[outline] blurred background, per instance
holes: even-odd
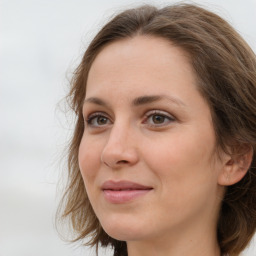
[[[56,187],[60,174],[63,170],[62,153],[72,130],[71,118],[63,114],[61,101],[68,91],[69,80],[72,76],[72,72],[79,62],[88,43],[110,16],[124,8],[131,7],[144,3],[153,3],[159,6],[178,1],[164,1],[96,0],[92,1],[86,0],[0,0],[0,64],[1,68],[0,83],[0,256],[78,256],[95,255],[94,251],[65,243],[59,238],[54,226],[54,216],[57,204]],[[198,0],[193,2],[202,4],[228,20],[242,35],[256,52],[256,0],[216,0],[202,1]],[[245,256],[256,256],[256,241],[255,239],[244,253]],[[111,255],[108,251],[101,251],[100,255]]]

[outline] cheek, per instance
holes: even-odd
[[[175,136],[159,143],[157,147],[147,146],[148,150],[144,152],[147,153],[148,165],[158,178],[160,183],[158,192],[161,196],[159,202],[167,212],[171,213],[178,219],[183,216],[200,212],[206,204],[213,209],[212,204],[214,204],[217,193],[217,172],[213,169],[211,160],[214,144],[212,138],[205,140],[196,135],[192,136],[187,136],[184,132],[182,136]],[[176,215],[175,212],[184,212],[180,216]]]
[[[211,177],[212,162],[211,158],[214,151],[215,140],[214,139],[214,134],[210,132],[204,134],[203,131],[188,129],[187,132],[182,132],[181,130],[168,137],[167,136],[161,141],[153,145],[148,145],[144,148],[146,149],[145,154],[152,169],[159,177],[162,183],[168,182],[172,185],[181,187],[185,186],[190,187],[193,185],[207,181],[210,182]]]
[[[80,170],[84,180],[85,184],[86,185],[94,180],[97,174],[97,170],[99,169],[100,163],[100,155],[99,150],[100,148],[98,144],[93,142],[89,142],[91,141],[85,137],[83,137],[79,147],[79,151],[78,158]]]

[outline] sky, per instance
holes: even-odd
[[[89,42],[109,17],[118,11],[144,3],[150,3],[160,5],[174,3],[178,1],[159,1],[99,0],[0,0],[0,63],[1,67],[0,84],[0,114],[1,118],[0,135],[0,256],[57,256],[77,256],[94,255],[93,251],[63,242],[58,236],[54,226],[54,216],[58,199],[56,193],[59,176],[64,168],[62,158],[64,149],[72,130],[72,119],[69,114],[65,114],[63,100],[68,90],[69,82],[74,70]],[[220,15],[231,23],[245,39],[256,53],[256,0],[216,0],[202,1],[198,0],[193,2],[202,4]],[[248,256],[256,256],[256,240],[243,255]],[[103,256],[111,253],[102,251]]]

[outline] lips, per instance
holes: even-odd
[[[152,187],[145,186],[140,184],[128,181],[117,181],[119,182],[111,181],[111,180],[103,183],[102,188],[104,190],[141,190],[152,189]]]
[[[119,182],[109,180],[109,181],[104,182],[101,188],[104,194],[104,198],[109,202],[111,203],[118,204],[128,202],[134,199],[142,196],[146,194],[152,190],[153,188],[151,187],[136,183],[128,181],[117,181]]]

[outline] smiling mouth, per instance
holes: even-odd
[[[115,204],[120,204],[132,201],[137,198],[147,194],[149,192],[154,189],[151,187],[145,186],[140,184],[128,181],[117,181],[119,182],[112,181],[108,181],[104,183],[103,182],[102,189],[104,196],[104,198],[109,202]]]

